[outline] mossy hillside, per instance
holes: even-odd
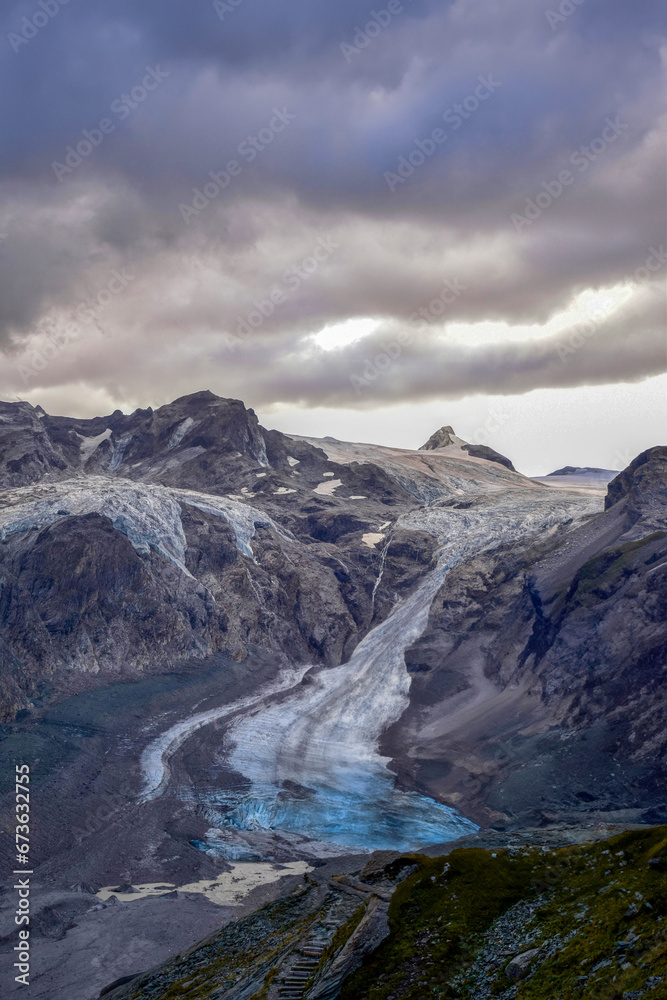
[[[459,850],[443,858],[415,857],[419,869],[397,889],[390,907],[390,936],[346,983],[340,996],[345,1000],[424,1000],[427,996],[467,1000],[514,997],[518,1000],[617,1000],[624,998],[667,999],[667,827],[630,833],[597,844],[553,850]],[[513,985],[505,971],[513,955],[531,949],[540,949],[526,979]]]
[[[567,597],[568,604],[575,605],[585,604],[597,598],[605,598],[618,589],[626,579],[639,569],[646,560],[643,550],[654,543],[667,538],[667,532],[657,531],[645,537],[602,552],[585,563],[577,573],[570,587]]]

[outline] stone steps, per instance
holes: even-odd
[[[348,913],[342,912],[339,917],[327,916],[311,932],[312,936],[301,943],[298,947],[287,959],[284,967],[280,972],[270,995],[280,1000],[303,1000],[306,994],[305,988],[321,961],[324,951],[330,944],[335,933],[348,917]]]

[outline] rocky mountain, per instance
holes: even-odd
[[[362,539],[419,502],[425,489],[439,496],[446,487],[429,469],[410,477],[393,474],[378,461],[333,462],[319,445],[261,429],[252,409],[204,391],[159,408],[86,420],[52,417],[26,403],[3,404],[0,413],[0,556],[4,583],[0,597],[0,693],[6,719],[34,698],[141,672],[168,669],[185,660],[225,651],[242,660],[254,643],[303,662],[337,663],[347,656],[374,621],[385,614],[397,590],[408,588],[430,563],[436,543],[427,533],[395,527],[381,585],[375,587],[379,558],[375,542]]]
[[[505,822],[591,809],[649,814],[664,802],[660,770],[666,748],[664,702],[660,695],[667,658],[667,472],[665,448],[650,448],[610,483],[606,499],[591,489],[553,490],[516,474],[506,460],[479,454],[444,426],[417,452],[296,437],[264,430],[243,403],[202,391],[159,408],[86,420],[50,416],[26,403],[2,404],[0,411],[0,574],[0,691],[6,720],[25,708],[117,680],[170,671],[222,654],[242,663],[269,649],[276,666],[357,664],[371,642],[389,665],[382,624],[398,657],[392,678],[398,706],[379,716],[371,700],[357,699],[356,732],[372,727],[403,782],[457,808],[462,803],[477,822]],[[409,598],[426,618],[415,634],[404,628],[398,647],[391,633],[397,603]],[[566,756],[578,760],[570,789],[553,776]],[[539,753],[541,772],[523,787],[522,763]],[[344,679],[331,704],[345,704],[351,689]],[[399,695],[406,665],[410,691]],[[294,701],[296,714],[316,710]]]
[[[341,470],[318,448],[260,428],[256,416],[239,402],[201,392],[161,408],[88,420],[51,417],[25,403],[2,405],[0,555],[4,583],[0,595],[0,690],[6,719],[42,692],[74,689],[117,676],[169,668],[188,658],[206,656],[223,650],[242,660],[256,642],[306,661],[338,663],[382,609],[383,594],[371,605],[374,555],[372,547],[357,544],[365,531],[385,521],[387,508],[413,502],[409,495],[378,468],[357,464],[344,471],[346,493],[367,495],[352,505],[328,497],[330,482]],[[407,534],[390,559],[389,572],[406,583],[430,557],[427,537]],[[339,559],[354,537],[355,543],[343,567]]]
[[[92,1000],[111,981],[146,969],[215,928],[220,905],[208,901],[237,863],[272,879],[295,863],[333,874],[361,872],[369,850],[398,853],[473,835],[479,825],[500,838],[543,829],[655,823],[667,818],[665,684],[667,664],[667,447],[650,448],[610,482],[596,473],[527,479],[493,454],[475,452],[445,427],[427,448],[414,451],[266,431],[243,403],[203,392],[160,407],[87,420],[53,417],[25,402],[0,405],[0,786],[23,760],[33,767],[35,804],[31,835],[45,908],[39,954],[42,994]],[[336,893],[340,926],[366,928],[373,948],[387,928],[379,903],[362,913],[349,884]],[[109,898],[87,904],[71,887],[169,886],[169,902],[144,896],[121,914]],[[306,922],[329,903],[322,885],[293,911]],[[91,939],[100,942],[94,974],[79,964],[68,938],[88,957]],[[336,990],[352,970],[346,959],[334,969]],[[0,897],[0,916],[13,928],[10,902]]]
[[[452,427],[448,425],[442,427],[432,435],[430,439],[419,449],[425,451],[441,450],[449,448],[460,449],[473,457],[498,463],[515,472],[512,462],[507,458],[486,445],[469,444],[455,434]]]
[[[458,446],[462,446],[465,442],[456,436],[452,427],[449,425],[439,428],[419,450],[435,450],[448,447],[453,445]]]
[[[481,822],[546,822],[581,809],[623,816],[628,809],[647,820],[664,815],[665,701],[661,694],[667,665],[667,521],[665,447],[645,452],[610,487],[605,511],[556,532],[544,532],[482,555],[454,569],[432,605],[427,629],[405,657],[413,678],[411,707],[388,739],[394,753],[403,744],[399,774],[407,772],[433,794],[447,795],[454,804],[472,794],[486,803]]]

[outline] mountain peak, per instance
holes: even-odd
[[[174,406],[178,404],[187,404],[201,402],[210,402],[216,400],[227,402],[224,398],[218,396],[210,390],[203,390],[186,394],[165,405],[168,406]]]
[[[435,432],[419,450],[429,451],[447,448],[451,446],[457,447],[466,452],[472,457],[481,459],[499,464],[512,471],[516,471],[511,461],[488,446],[482,445],[469,444],[455,434],[453,428],[449,425],[445,425]]]
[[[459,439],[450,425],[445,425],[435,432],[429,439],[419,450],[435,450],[441,448],[447,447],[454,444],[461,445],[465,443],[460,438]]]

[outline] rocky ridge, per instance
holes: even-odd
[[[445,449],[451,447],[459,448],[473,457],[482,459],[500,464],[512,471],[516,471],[511,460],[500,454],[488,446],[477,444],[469,444],[456,435],[452,427],[448,425],[442,427],[432,435],[426,443],[419,450],[426,451]]]
[[[171,996],[204,1000],[210,997],[324,1000],[420,1000],[427,995],[456,1000],[542,1000],[554,996],[567,1000],[612,996],[629,1000],[660,1000],[667,980],[665,867],[666,829],[657,827],[577,846],[506,841],[501,847],[453,847],[443,855],[375,856],[352,877],[306,876],[306,884],[287,896],[204,941],[195,949],[104,994],[112,1000],[147,1000]]]

